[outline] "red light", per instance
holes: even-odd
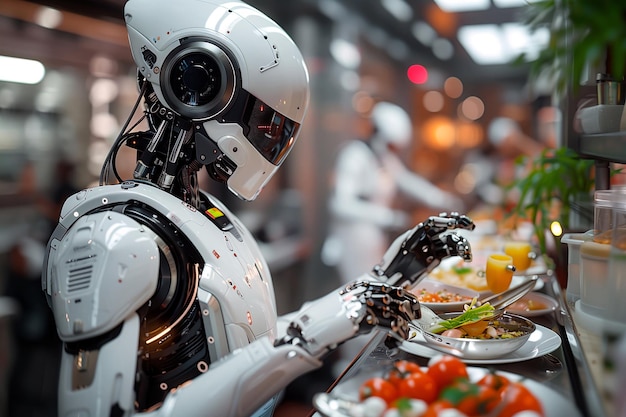
[[[423,84],[427,81],[428,77],[428,72],[426,68],[422,65],[414,64],[409,67],[407,71],[407,76],[410,81],[415,84]]]

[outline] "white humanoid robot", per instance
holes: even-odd
[[[235,416],[270,415],[279,392],[295,378],[320,366],[325,356],[344,341],[375,328],[387,328],[391,341],[407,338],[409,322],[419,315],[419,302],[400,286],[417,281],[449,255],[471,259],[470,246],[451,229],[475,227],[469,218],[455,213],[431,218],[400,236],[372,272],[284,317],[277,317],[271,274],[251,234],[231,212],[212,196],[197,189],[197,171],[206,166],[210,175],[244,200],[253,200],[292,149],[308,103],[308,75],[301,54],[287,34],[261,12],[239,1],[195,0],[130,0],[124,8],[132,53],[138,67],[138,79],[148,131],[136,132],[124,127],[105,162],[100,186],[78,192],[65,202],[58,225],[49,241],[42,280],[63,346],[59,392],[59,417],[150,416]],[[123,181],[115,167],[116,152],[123,144],[138,150],[134,179]]]

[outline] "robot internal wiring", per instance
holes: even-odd
[[[251,233],[225,205],[198,187],[197,173],[202,169],[242,200],[253,200],[283,162],[295,144],[309,101],[308,73],[302,56],[294,42],[275,22],[257,10],[239,1],[183,0],[129,0],[124,10],[132,55],[138,69],[139,97],[133,113],[141,107],[148,129],[136,132],[137,124],[129,128],[132,113],[104,163],[99,186],[80,191],[65,202],[57,226],[48,243],[42,282],[63,346],[58,394],[59,417],[198,416],[233,417],[271,415],[281,392],[295,378],[321,366],[327,355],[348,339],[380,328],[387,332],[390,345],[408,338],[408,323],[421,315],[418,301],[408,290],[445,258],[455,256],[471,260],[471,246],[452,229],[474,229],[471,219],[453,212],[430,218],[402,234],[392,244],[382,260],[368,273],[285,316],[278,317],[271,273]],[[137,149],[137,161],[133,178],[121,178],[115,164],[117,151],[124,145]]]

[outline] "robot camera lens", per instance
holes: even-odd
[[[221,112],[232,100],[236,78],[234,65],[226,52],[215,44],[198,40],[183,43],[170,54],[165,60],[161,74],[161,83],[167,104],[175,111],[184,116],[196,120],[205,120]]]
[[[181,58],[177,63],[170,77],[174,92],[178,98],[185,104],[191,106],[199,106],[208,103],[216,97],[220,90],[222,78],[219,64],[213,58],[201,53],[194,53]]]

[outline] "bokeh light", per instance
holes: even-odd
[[[426,120],[422,128],[422,135],[425,143],[430,147],[437,150],[446,150],[454,146],[455,140],[455,127],[452,121],[448,117],[442,116],[435,116]]]
[[[484,136],[484,131],[482,127],[477,123],[470,121],[458,120],[456,128],[456,144],[466,149],[473,148],[481,144],[483,140]]]
[[[448,77],[444,83],[444,92],[451,98],[458,98],[462,95],[463,91],[463,84],[461,80],[456,77]]]
[[[435,90],[432,90],[425,93],[423,97],[423,105],[426,110],[430,112],[438,112],[442,110],[444,106],[445,101],[443,96],[440,92]]]
[[[410,81],[415,84],[424,84],[428,79],[428,73],[427,69],[423,66],[418,64],[414,64],[409,67],[407,71],[407,76]]]
[[[485,110],[485,106],[483,101],[478,97],[474,96],[470,96],[461,103],[458,108],[458,116],[465,119],[474,121],[480,119],[483,115]]]
[[[352,99],[352,104],[355,111],[360,114],[365,114],[371,111],[375,103],[374,99],[368,94],[362,91],[358,91],[360,92],[355,93]]]

